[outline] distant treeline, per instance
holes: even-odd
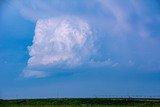
[[[123,105],[134,106],[147,107],[154,106],[152,107],[156,106],[160,107],[160,99],[145,99],[129,98],[55,98],[51,99],[27,99],[11,100],[0,100],[0,105],[1,107],[5,107],[7,105],[119,105],[119,106]]]

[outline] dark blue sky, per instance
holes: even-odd
[[[156,96],[160,96],[160,25],[160,4],[158,0],[141,0],[137,1],[133,0],[93,0],[92,2],[88,0],[74,1],[64,0],[60,1],[56,0],[45,0],[47,1],[39,0],[34,1],[30,0],[26,1],[12,0],[2,0],[0,3],[0,98],[8,99],[15,98],[31,98],[54,97],[94,97],[106,95],[120,95],[118,96],[129,95]]]

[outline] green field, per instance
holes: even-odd
[[[60,98],[58,99],[30,99],[12,100],[0,100],[0,107],[160,107],[160,99],[140,99],[130,98],[126,98],[120,99],[122,98],[74,98],[70,99],[66,98]]]

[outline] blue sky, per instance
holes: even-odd
[[[2,0],[0,3],[0,98],[6,99],[19,98],[31,98],[66,97],[91,97],[107,95],[120,95],[118,96],[129,95],[156,96],[160,96],[160,25],[160,2],[157,0],[141,0],[137,1],[133,0],[92,0],[92,2],[88,0],[75,1],[63,0],[62,1],[56,0],[45,0],[47,1],[39,0],[34,1],[30,0],[25,1],[15,0]]]

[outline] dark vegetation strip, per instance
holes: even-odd
[[[58,98],[55,98],[51,99],[29,99],[13,100],[0,100],[0,105],[1,107],[5,105],[122,105],[139,106],[160,106],[160,99],[144,99],[128,98],[124,99],[116,98],[62,98],[56,99]]]

